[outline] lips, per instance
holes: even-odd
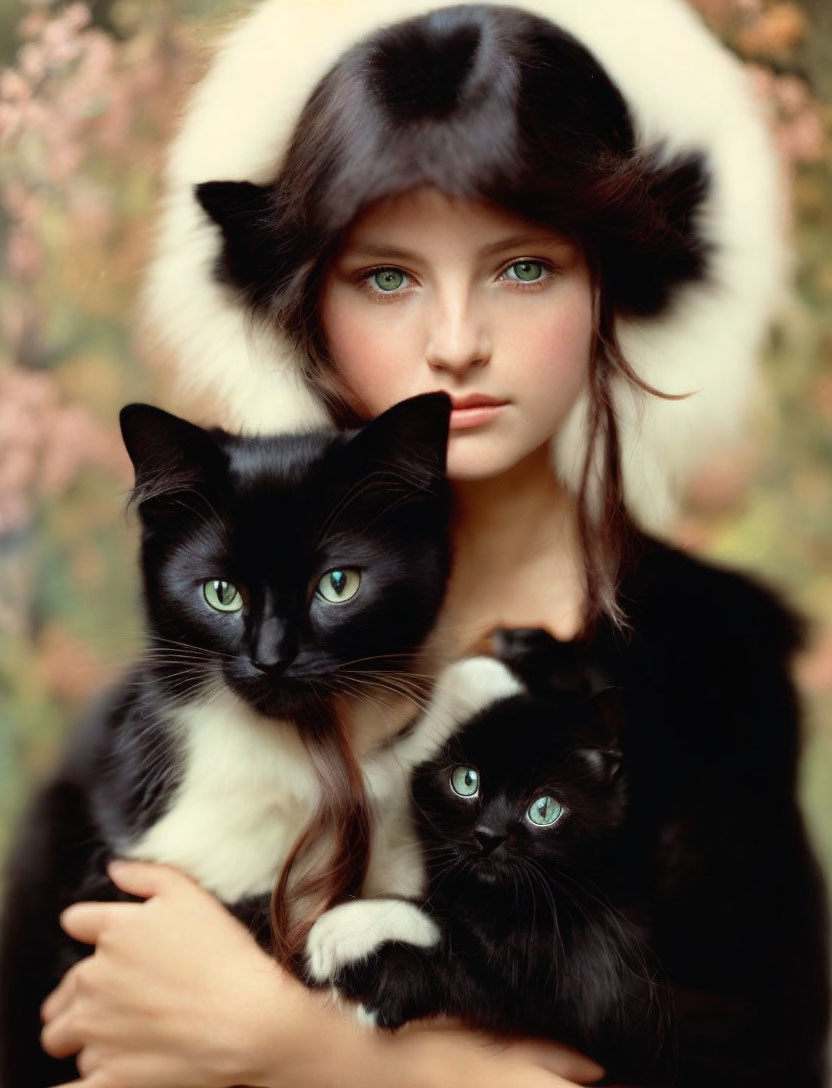
[[[479,394],[470,394],[466,396],[458,398],[451,396],[453,411],[485,407],[497,407],[505,405],[506,401],[485,395]]]
[[[478,428],[495,420],[506,406],[508,402],[500,399],[482,394],[470,394],[464,397],[452,397],[452,409],[450,425],[452,431]]]

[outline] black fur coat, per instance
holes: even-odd
[[[800,741],[799,709],[790,674],[791,659],[802,639],[802,623],[772,595],[747,577],[700,562],[648,538],[640,538],[638,555],[624,581],[622,601],[633,628],[628,636],[602,632],[627,703],[630,731],[624,744],[631,786],[629,849],[632,871],[649,891],[655,947],[674,986],[680,1033],[680,1083],[681,1087],[821,1088],[828,1014],[826,915],[823,887],[796,802],[796,772]]]

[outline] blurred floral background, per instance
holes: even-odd
[[[169,368],[140,329],[136,314],[139,274],[150,249],[163,152],[184,93],[203,66],[210,44],[236,14],[231,0],[101,0],[95,4],[0,0],[0,858],[32,785],[50,770],[62,738],[97,692],[128,663],[140,643],[135,530],[121,513],[132,475],[118,435],[117,410],[137,398],[191,413],[171,386]],[[742,58],[775,134],[793,189],[796,281],[764,362],[766,392],[749,445],[703,471],[673,536],[685,547],[758,573],[783,591],[812,620],[812,640],[797,669],[808,717],[802,788],[806,810],[827,871],[832,873],[832,7],[827,0],[691,0],[718,34]]]

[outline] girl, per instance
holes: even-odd
[[[641,534],[667,516],[678,483],[736,422],[783,264],[774,166],[738,71],[676,0],[531,1],[518,7],[396,5],[400,22],[378,29],[377,4],[306,3],[301,11],[269,0],[233,34],[196,96],[171,160],[170,197],[149,290],[151,316],[174,344],[184,375],[220,395],[229,422],[260,430],[368,418],[412,393],[445,389],[454,401],[448,468],[456,491],[455,567],[437,641],[452,658],[493,625],[546,627],[562,638],[598,638],[617,665],[633,724],[624,744],[632,788],[628,860],[650,897],[652,931],[677,997],[682,1084],[820,1087],[827,1003],[822,895],[793,794],[798,727],[788,667],[800,626],[774,599],[744,578],[695,562]],[[172,870],[136,865],[114,868],[116,882],[148,903],[76,906],[65,915],[66,930],[98,951],[70,972],[45,1006],[44,1046],[56,1056],[77,1052],[84,1085],[155,1085],[456,1083],[464,1076],[488,1084],[589,1082],[602,1073],[593,1063],[561,1050],[516,1044],[495,1052],[464,1031],[417,1025],[393,1039],[356,1031],[268,961],[214,900]],[[706,90],[688,78],[693,69],[708,72]]]

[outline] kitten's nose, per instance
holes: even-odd
[[[474,830],[474,837],[480,847],[483,854],[488,855],[492,853],[506,838],[506,834],[498,832],[486,827],[479,827]]]

